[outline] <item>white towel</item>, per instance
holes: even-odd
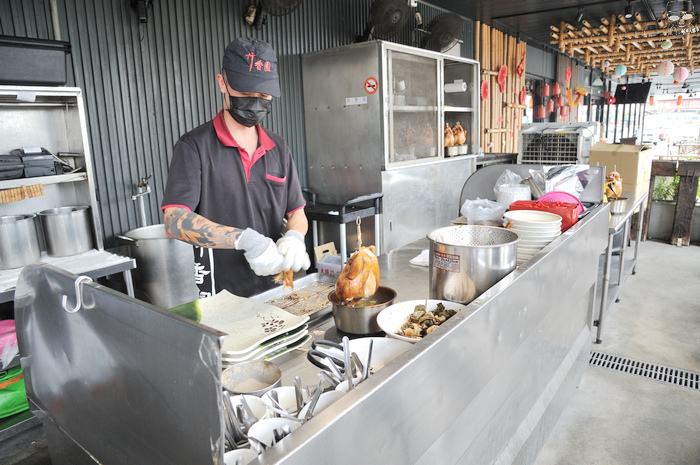
[[[409,263],[414,265],[421,266],[425,266],[425,267],[429,266],[429,250],[425,249],[417,256],[409,261]]]

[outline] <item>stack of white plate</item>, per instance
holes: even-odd
[[[515,231],[520,235],[521,239],[518,243],[517,262],[518,266],[525,262],[561,234],[561,229],[562,217],[553,213],[530,210],[517,210],[504,213],[504,218],[508,223],[512,223],[511,230]]]

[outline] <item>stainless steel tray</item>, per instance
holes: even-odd
[[[278,307],[295,315],[308,316],[311,320],[319,318],[329,313],[332,307],[327,295],[335,288],[336,276],[319,273],[311,273],[294,281],[294,289],[292,290],[280,286],[250,297],[253,300],[267,303]]]

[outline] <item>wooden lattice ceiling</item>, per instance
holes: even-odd
[[[698,24],[700,18],[697,14],[688,20],[670,21],[664,11],[656,21],[643,21],[642,15],[638,12],[628,20],[623,14],[613,15],[609,18],[601,18],[601,24],[595,27],[585,20],[581,22],[580,29],[564,21],[550,27],[551,44],[557,45],[562,53],[582,59],[587,65],[600,68],[607,72],[612,72],[618,64],[625,64],[628,74],[641,74],[647,76],[656,71],[656,65],[665,60],[671,60],[676,67],[684,66],[693,73],[696,65],[700,64],[700,31]],[[672,42],[671,48],[663,49],[661,44],[668,40]],[[609,61],[609,67],[604,66],[605,61]]]

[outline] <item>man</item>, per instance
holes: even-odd
[[[169,236],[195,245],[195,280],[200,290],[200,298],[211,296],[224,289],[245,298],[275,286],[272,277],[282,271],[308,269],[310,264],[304,240],[309,225],[304,210],[305,204],[294,162],[289,149],[283,138],[260,127],[260,123],[269,112],[273,97],[280,97],[276,54],[266,41],[240,37],[229,44],[224,52],[222,73],[216,76],[223,99],[223,108],[214,119],[183,135],[175,145],[162,207],[166,231]],[[286,234],[281,237],[283,221],[286,216]]]

